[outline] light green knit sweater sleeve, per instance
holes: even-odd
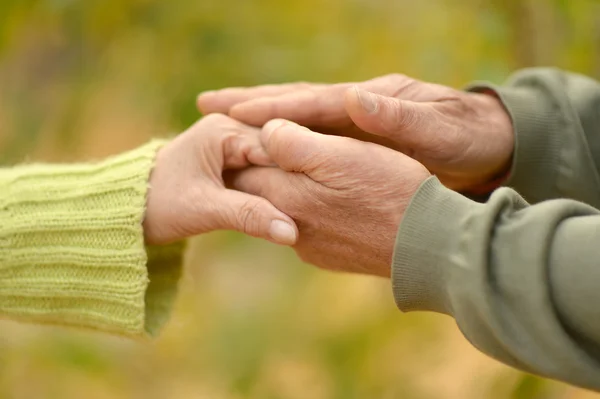
[[[0,169],[0,317],[38,323],[46,323],[95,329],[130,336],[154,335],[168,315],[181,271],[182,244],[150,248],[145,248],[142,225],[149,177],[157,150],[164,142],[154,141],[133,151],[92,164],[52,165],[29,165]]]

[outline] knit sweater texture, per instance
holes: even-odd
[[[145,247],[142,227],[149,179],[157,150],[163,145],[164,141],[153,141],[137,149],[96,163],[61,165],[34,164],[0,169],[0,317],[38,323],[68,325],[139,337],[156,334],[168,316],[181,272],[183,243],[160,247]]]

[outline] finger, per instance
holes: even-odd
[[[402,100],[395,98],[383,96],[365,91],[355,86],[347,91],[345,97],[345,107],[350,117],[358,127],[369,133],[388,138],[401,145],[417,146],[429,142],[433,135],[439,133],[433,128],[437,115],[429,103],[422,103]]]
[[[304,127],[289,121],[278,119],[267,122],[263,128],[261,135],[261,140],[266,151],[272,160],[281,168],[286,171],[309,173],[329,158],[336,150],[338,146],[337,140],[342,140],[342,138],[333,136],[329,136],[314,132]]]
[[[345,84],[331,86],[318,90],[313,88],[306,90],[298,90],[277,96],[256,98],[233,105],[228,114],[236,119],[253,126],[262,126],[269,120],[278,118],[285,119],[310,127],[321,127],[336,128],[348,126],[352,123],[344,108],[344,93],[350,85]]]
[[[225,185],[229,188],[265,198],[276,206],[285,210],[282,202],[289,194],[287,188],[292,184],[291,174],[279,168],[267,167],[251,167],[237,171],[230,171],[224,174]]]
[[[237,104],[257,98],[276,96],[296,91],[323,88],[325,84],[297,82],[291,83],[275,85],[264,85],[252,87],[238,87],[200,93],[197,99],[197,106],[200,112],[204,114],[215,113],[228,113],[231,107]]]
[[[275,207],[272,203],[263,198],[238,191],[232,190],[225,190],[222,196],[218,198],[220,210],[217,222],[221,228],[238,231],[248,235],[265,239],[278,244],[287,245],[294,245],[298,237],[298,228],[293,220]]]
[[[248,126],[241,126],[237,133],[223,139],[223,148],[224,160],[223,169],[240,169],[251,165],[264,166],[274,166],[274,164],[261,142],[260,135],[261,129]]]
[[[188,131],[193,137],[192,141],[202,148],[210,147],[206,150],[213,155],[218,154],[217,158],[221,163],[218,167],[224,169],[239,169],[250,165],[273,166],[273,163],[262,145],[260,138],[261,129],[244,124],[226,115],[220,114],[212,114],[202,118],[191,127]]]

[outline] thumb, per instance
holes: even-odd
[[[265,124],[261,133],[261,141],[266,151],[272,160],[282,169],[286,171],[299,172],[309,172],[317,166],[324,159],[330,156],[337,145],[334,137],[314,132],[304,127],[293,122],[281,119],[274,119]]]
[[[216,222],[221,228],[238,231],[248,235],[265,239],[278,244],[289,245],[293,245],[297,242],[298,232],[296,224],[291,218],[279,210],[269,201],[261,197],[255,196],[241,192],[227,189],[218,199],[220,212],[219,210]]]
[[[420,143],[426,143],[436,134],[432,124],[436,117],[434,109],[427,103],[407,101],[380,95],[366,91],[355,86],[347,91],[345,97],[345,106],[350,117],[359,128],[369,133],[388,138],[400,145],[419,146]]]

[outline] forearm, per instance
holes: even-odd
[[[505,185],[512,187],[531,203],[557,198],[571,198],[600,208],[600,84],[584,76],[548,68],[535,68],[517,72],[503,87],[485,83],[474,83],[469,89],[475,91],[492,90],[497,93],[511,116],[515,133],[515,148],[510,176]]]
[[[169,307],[180,271],[181,244],[170,248],[157,248],[147,253],[144,243],[142,227],[149,176],[156,152],[162,143],[154,142],[140,148],[97,164],[71,165],[30,165],[0,170],[0,316],[27,321],[77,326],[136,336],[155,332]]]
[[[592,389],[600,389],[600,364],[597,349],[600,345],[600,292],[597,287],[600,276],[596,262],[600,237],[600,213],[589,206],[574,201],[558,200],[530,206],[511,189],[498,190],[486,204],[479,204],[445,188],[435,179],[430,179],[418,191],[405,215],[398,234],[393,267],[394,292],[399,306],[403,311],[430,310],[452,315],[467,338],[482,351],[506,363],[527,371]]]

